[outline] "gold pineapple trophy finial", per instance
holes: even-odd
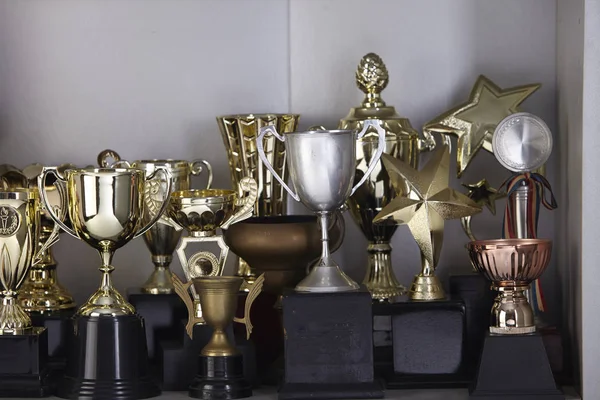
[[[385,102],[380,97],[380,93],[384,90],[388,83],[389,79],[388,71],[381,57],[374,53],[367,53],[361,60],[357,68],[356,75],[356,85],[365,93],[365,97],[363,101],[362,106],[366,108],[377,107],[381,107],[385,106]]]

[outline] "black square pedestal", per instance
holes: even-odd
[[[392,303],[373,303],[373,313],[378,316],[387,315],[391,317],[393,358],[388,364],[379,363],[377,371],[385,380],[386,387],[391,389],[414,388],[468,387],[465,363],[466,333],[465,328],[465,306],[461,300],[450,300],[423,302],[405,300]]]
[[[148,356],[151,362],[153,361],[158,343],[162,340],[167,340],[175,338],[179,335],[180,321],[187,318],[187,310],[184,303],[177,294],[151,294],[141,293],[140,288],[132,288],[127,290],[128,300],[135,308],[137,313],[142,316],[145,322],[145,329],[148,348]]]
[[[288,290],[283,296],[283,319],[285,331],[285,367],[284,380],[279,391],[279,400],[296,399],[336,399],[383,398],[382,384],[374,378],[371,295],[363,286],[358,291],[331,293],[300,293]]]
[[[68,332],[72,326],[71,318],[75,312],[75,308],[48,313],[43,313],[31,312],[29,313],[33,326],[39,327],[43,327],[47,329],[47,334],[48,364],[51,369],[58,371],[64,370],[66,363],[66,351]]]
[[[47,329],[37,327],[32,329],[31,333],[20,335],[0,335],[0,397],[44,397],[50,395],[54,388],[51,381],[50,370],[47,365],[48,353],[48,334]]]
[[[552,373],[542,338],[540,334],[518,335],[493,335],[488,333],[485,338],[477,375],[470,389],[470,398],[475,400],[497,400],[504,399],[527,400],[561,400],[566,397],[557,389]]]

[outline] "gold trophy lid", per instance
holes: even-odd
[[[356,83],[359,89],[366,93],[361,106],[352,108],[346,117],[341,120],[338,127],[342,129],[361,129],[363,120],[370,119],[378,119],[383,127],[386,131],[386,135],[392,135],[398,137],[405,137],[408,139],[417,140],[419,136],[417,131],[411,125],[409,119],[399,116],[393,106],[387,106],[379,94],[387,87],[389,79],[388,71],[382,59],[376,53],[369,53],[361,59],[356,71]],[[373,135],[368,134],[363,137],[366,138]]]

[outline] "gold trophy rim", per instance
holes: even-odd
[[[238,193],[230,189],[210,189],[189,189],[176,191],[172,193],[170,202],[185,207],[207,204],[217,204],[234,202]]]
[[[12,188],[8,190],[0,190],[0,199],[4,200],[8,200],[12,199],[17,200],[24,200],[39,199],[40,197],[37,189],[31,188]],[[25,197],[22,196],[25,195]]]

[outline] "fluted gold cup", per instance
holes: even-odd
[[[114,316],[135,314],[135,310],[112,285],[110,274],[114,269],[112,262],[114,252],[134,238],[143,234],[156,223],[166,208],[171,189],[171,177],[168,169],[158,166],[154,174],[147,176],[145,170],[130,168],[90,168],[66,170],[63,178],[54,167],[46,167],[38,182],[44,205],[50,216],[61,228],[74,237],[84,241],[98,251],[102,260],[101,268],[102,278],[100,287],[78,310],[79,315],[90,316],[110,315]],[[144,221],[147,204],[147,185],[154,179],[167,181],[167,186],[162,204],[149,221]],[[56,185],[62,199],[60,207],[52,208],[44,182],[51,173],[63,184]],[[57,211],[63,212],[66,208],[72,224],[72,228],[64,224],[64,220]]]
[[[179,259],[185,276],[188,282],[203,276],[218,276],[222,274],[229,253],[229,249],[221,233],[217,233],[217,229],[226,230],[231,225],[244,220],[250,217],[256,200],[257,192],[257,186],[254,179],[247,177],[239,182],[238,191],[221,189],[187,190],[174,192],[171,197],[168,215],[174,222],[188,231],[188,236],[182,238],[176,250]],[[194,309],[189,311],[199,317],[203,316],[198,295],[193,286],[189,288],[194,299]],[[189,246],[201,246],[200,250],[187,251]],[[177,292],[177,285],[182,286],[178,278],[173,281]],[[208,247],[212,244],[219,248],[218,253]]]
[[[41,229],[39,197],[36,189],[23,188],[0,192],[0,281],[2,285],[2,305],[0,309],[0,335],[20,335],[28,333],[36,334],[45,328],[32,328],[32,323],[29,316],[17,301],[17,294],[32,265],[38,264],[42,259],[41,255],[54,243],[58,240],[58,227],[54,226],[44,243],[38,244]]]
[[[163,215],[144,235],[144,240],[151,254],[154,270],[141,288],[141,293],[154,294],[168,294],[175,293],[169,267],[172,261],[172,257],[183,231],[177,225],[173,224],[168,216]],[[189,190],[191,186],[191,177],[200,175],[206,170],[207,176],[206,190],[210,188],[213,178],[212,167],[208,161],[199,159],[191,161],[167,159],[159,159],[137,160],[130,163],[122,159],[116,151],[107,149],[98,154],[98,162],[101,167],[109,167],[109,159],[113,159],[112,167],[122,167],[143,169],[148,174],[152,174],[159,167],[165,168],[171,173],[171,183],[173,191]],[[162,203],[161,193],[165,191],[167,182],[155,180],[146,186],[146,192],[147,205],[144,220],[149,221]]]
[[[551,257],[552,245],[551,240],[543,239],[498,239],[496,240],[482,240],[469,242],[467,246],[472,264],[476,269],[492,282],[492,286],[498,293],[491,312],[491,319],[490,332],[496,334],[524,334],[536,332],[533,310],[526,297],[525,292],[533,281],[540,277],[548,265]]]

